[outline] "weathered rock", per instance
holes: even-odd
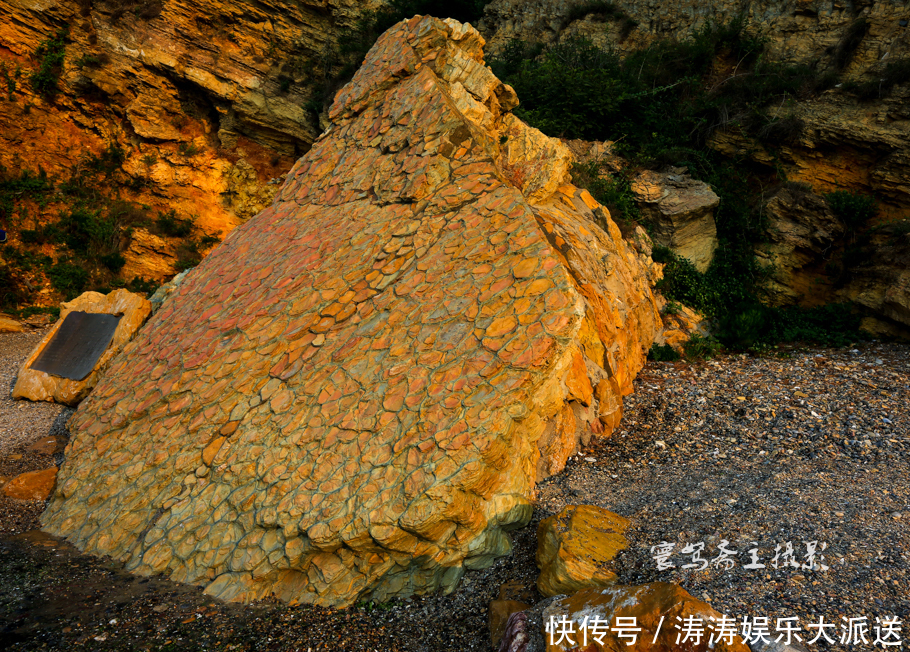
[[[653,239],[664,246],[668,247],[694,264],[700,272],[706,271],[711,262],[718,243],[714,212],[721,201],[708,184],[690,178],[682,168],[662,173],[644,170],[633,182],[631,188],[643,218],[653,225]]]
[[[488,625],[491,637],[491,641],[493,648],[498,648],[500,642],[506,630],[509,619],[514,613],[523,611],[531,606],[527,603],[510,600],[492,600],[489,606],[488,615]]]
[[[558,469],[586,437],[611,428],[660,322],[639,254],[623,241],[608,215],[587,193],[565,184],[546,197],[547,179],[519,190],[503,171],[499,137],[515,95],[483,65],[483,38],[468,25],[417,16],[384,34],[329,111],[330,127],[293,169],[271,207],[236,230],[189,274],[112,366],[69,423],[72,437],[54,498],[42,518],[44,527],[90,553],[111,555],[131,570],[204,585],[209,594],[232,600],[250,600],[273,594],[279,599],[332,605],[455,588],[465,568],[482,568],[511,549],[507,532],[529,521],[535,482]],[[525,130],[529,153],[558,151],[541,134]]]
[[[37,453],[43,455],[52,455],[63,450],[65,444],[59,440],[56,436],[46,436],[48,437],[43,437],[29,446],[27,450],[30,452]]]
[[[706,318],[689,307],[678,304],[673,304],[673,309],[668,311],[669,303],[661,313],[664,328],[655,340],[656,344],[666,344],[671,346],[678,352],[683,353],[683,345],[695,336],[706,337],[710,335],[710,331],[708,327]]]
[[[151,313],[151,304],[143,296],[120,289],[105,295],[95,292],[86,292],[70,302],[61,304],[60,318],[31,353],[21,367],[12,394],[13,398],[37,401],[53,401],[69,405],[76,405],[89,394],[111,361],[125,346],[136,333]],[[91,313],[122,314],[111,342],[106,351],[101,355],[91,373],[81,381],[54,376],[30,367],[44,348],[53,337],[68,314],[74,311],[81,311]]]
[[[888,220],[902,218],[910,209],[910,158],[906,146],[906,123],[910,118],[910,86],[871,106],[848,95],[828,91],[816,100],[778,110],[777,117],[798,121],[802,125],[799,136],[786,143],[776,143],[770,148],[735,127],[716,131],[707,145],[726,156],[749,159],[765,166],[768,171],[783,171],[791,181],[809,184],[819,193],[844,190],[876,197],[879,203],[879,217]]]
[[[187,275],[191,272],[192,268],[181,272],[169,281],[158,288],[149,299],[153,313],[157,311],[171,295],[183,282]]]
[[[869,230],[860,240],[856,257],[859,262],[848,268],[850,280],[837,296],[852,301],[871,313],[860,326],[874,335],[910,339],[910,238],[910,218],[901,221],[884,224]]]
[[[610,16],[597,11],[597,3],[590,4],[591,13],[571,22],[568,18],[582,4],[573,0],[491,0],[478,27],[490,40],[489,50],[497,53],[513,38],[546,43],[579,36],[590,38],[594,43],[625,53],[640,49],[661,38],[684,38],[708,23],[725,24],[743,16],[747,33],[771,34],[763,54],[771,60],[809,64],[822,73],[841,68],[841,81],[874,81],[882,78],[886,64],[910,57],[910,42],[906,37],[906,7],[903,3],[879,2],[819,4],[800,0],[766,0],[744,3],[734,0],[684,0],[672,3],[655,3],[651,0],[615,0]],[[832,90],[811,101],[772,107],[772,115],[804,125],[794,142],[775,143],[772,149],[734,129],[717,129],[709,145],[732,158],[750,158],[769,166],[769,170],[785,170],[788,179],[809,183],[819,191],[846,189],[882,198],[882,215],[890,219],[904,216],[910,208],[910,160],[906,146],[906,123],[910,116],[910,87],[903,85],[886,98],[861,103],[849,94]],[[854,47],[845,53],[843,47],[849,40]]]
[[[570,24],[568,15],[581,4],[573,0],[493,0],[486,6],[484,19],[479,24],[480,31],[490,35],[490,51],[496,52],[514,38],[535,42],[550,42],[563,37],[580,34],[624,52],[640,48],[659,38],[686,38],[706,23],[725,24],[742,17],[746,19],[747,30],[764,30],[772,36],[767,45],[770,58],[808,63],[817,62],[822,68],[831,67],[839,44],[861,18],[866,21],[863,37],[849,61],[848,72],[864,71],[876,65],[886,51],[891,53],[889,58],[905,55],[909,49],[900,20],[905,18],[905,8],[901,3],[821,4],[798,0],[762,0],[746,4],[733,0],[683,0],[672,3],[655,3],[651,0],[615,0],[611,3],[618,11],[605,21],[598,18],[597,3],[591,3],[591,12]]]
[[[561,638],[558,634],[552,637],[547,632],[544,637],[547,652],[567,651],[581,646],[586,652],[599,652],[625,650],[632,652],[656,651],[667,652],[682,650],[693,652],[749,652],[738,635],[710,642],[707,626],[722,615],[705,603],[695,599],[678,585],[659,582],[638,586],[617,586],[600,589],[585,589],[574,594],[554,600],[543,610],[542,619],[544,624],[565,617],[572,621],[576,634],[570,637],[576,644],[564,640],[559,644],[554,644]],[[681,630],[674,627],[682,622],[676,619],[691,617],[700,618],[707,632],[697,643],[692,639],[677,644],[677,638]],[[598,617],[611,624],[601,642],[591,637],[589,629],[586,642],[581,625],[586,615],[589,620]],[[617,617],[634,617],[640,630],[631,646],[629,637],[621,637],[613,628]]]
[[[766,218],[768,242],[756,246],[756,254],[759,264],[768,268],[769,275],[762,285],[766,302],[773,306],[795,305],[819,305],[831,299],[832,284],[824,267],[833,257],[835,250],[833,246],[844,234],[845,228],[831,210],[825,199],[798,185],[791,184],[780,189],[767,200],[763,208]]]
[[[52,467],[47,469],[23,473],[15,477],[3,486],[3,494],[11,498],[19,500],[47,500],[53,491],[58,471],[57,467]]]
[[[124,154],[122,197],[153,207],[151,211],[175,209],[182,217],[193,215],[202,234],[219,238],[264,206],[276,187],[268,182],[281,176],[319,135],[312,112],[305,108],[334,53],[336,39],[344,29],[354,27],[364,13],[380,6],[381,0],[334,0],[330,3],[269,0],[253,5],[242,0],[145,2],[141,11],[123,11],[124,3],[63,0],[36,3],[23,0],[0,0],[0,61],[10,73],[10,85],[4,82],[3,94],[11,100],[0,102],[0,164],[11,170],[42,168],[62,182],[89,155],[98,155],[114,145]],[[159,247],[137,229],[137,241],[123,253],[128,264],[120,272],[126,281],[136,276],[161,281],[176,273],[172,246]],[[58,91],[52,100],[37,92],[27,78],[37,67],[36,49],[64,26],[68,27]],[[34,214],[53,217],[53,207]]]
[[[0,333],[7,333],[22,332],[26,329],[21,322],[5,316],[0,315]]]
[[[567,506],[559,513],[541,521],[538,530],[537,564],[541,571],[537,584],[540,593],[549,596],[572,593],[585,588],[607,586],[616,582],[617,574],[606,567],[621,549],[628,547],[628,542],[623,534],[629,523],[628,519],[593,505]]]

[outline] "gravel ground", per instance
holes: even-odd
[[[539,491],[540,510],[551,513],[570,503],[592,503],[628,517],[634,523],[628,534],[631,545],[614,560],[622,584],[673,581],[741,624],[743,617],[769,617],[772,628],[777,618],[799,616],[801,625],[867,616],[872,633],[876,616],[898,616],[905,623],[910,617],[908,589],[910,555],[910,347],[903,345],[871,345],[859,350],[819,350],[792,352],[786,359],[730,356],[700,364],[650,363],[636,381],[636,394],[626,398],[623,425],[611,438],[596,442],[562,474],[545,484]],[[819,541],[827,572],[771,565],[776,546],[791,542],[801,564],[805,563],[806,541]],[[706,543],[702,558],[716,558],[723,539],[740,554],[733,568],[682,569],[693,556],[680,554],[686,544]],[[677,544],[668,560],[677,567],[659,572],[650,548],[664,541]],[[753,547],[766,569],[746,569]]]
[[[47,327],[22,333],[0,333],[0,440],[0,485],[4,484],[5,480],[27,471],[47,468],[55,464],[55,456],[36,453],[27,449],[40,439],[51,435],[59,437],[62,444],[68,436],[65,426],[66,421],[73,412],[71,408],[47,402],[13,401],[11,394],[19,368],[25,359],[47,332]],[[0,536],[38,527],[37,518],[45,506],[41,501],[14,501],[0,494]]]
[[[0,510],[0,527],[14,536],[0,534],[0,648],[19,650],[239,650],[450,651],[489,650],[487,603],[498,595],[534,601],[536,524],[567,504],[594,503],[630,518],[630,545],[614,563],[622,584],[672,580],[729,616],[800,617],[802,623],[865,615],[910,617],[907,589],[910,540],[906,525],[910,517],[910,346],[871,344],[856,350],[793,350],[786,359],[728,356],[702,363],[650,363],[640,375],[634,395],[626,398],[622,428],[570,461],[565,472],[542,483],[532,525],[513,534],[514,552],[486,571],[469,573],[457,593],[337,610],[264,603],[244,607],[210,600],[197,589],[160,579],[132,577],[110,561],[81,555],[69,545],[29,530],[35,523]],[[722,538],[741,553],[755,546],[767,569],[717,568],[697,571],[679,568],[690,560],[679,552],[686,543],[706,542],[705,558],[715,557]],[[797,553],[804,556],[805,540],[824,542],[825,571],[770,567],[775,545],[792,541]],[[35,422],[9,451],[49,432],[57,418],[35,406]],[[649,548],[663,540],[675,543],[672,570],[658,571]],[[0,400],[0,439],[6,438],[19,408],[5,397]],[[10,365],[9,336],[0,336],[4,375]],[[20,460],[23,467],[38,468],[47,460]],[[21,344],[22,357],[31,347]]]

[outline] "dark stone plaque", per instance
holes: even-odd
[[[69,313],[55,334],[31,365],[32,369],[40,371],[56,376],[79,381],[88,376],[112,340],[122,315],[100,314],[75,311]]]

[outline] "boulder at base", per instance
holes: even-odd
[[[454,589],[465,569],[484,568],[511,549],[507,531],[528,523],[536,481],[560,470],[582,441],[611,428],[660,324],[644,258],[624,243],[615,224],[590,195],[566,183],[570,157],[557,155],[562,145],[509,116],[516,96],[483,65],[483,39],[470,25],[417,16],[392,28],[378,40],[355,77],[335,98],[327,131],[294,167],[272,206],[235,230],[176,288],[71,419],[72,438],[55,495],[43,517],[44,528],[91,553],[111,555],[135,572],[203,585],[208,594],[242,602],[272,595],[284,600],[341,606],[362,600]]]
[[[750,652],[743,642],[731,615],[730,622],[736,634],[710,641],[712,631],[708,627],[716,624],[722,615],[703,602],[695,599],[678,585],[659,582],[637,586],[617,586],[600,589],[586,589],[573,595],[557,599],[543,610],[542,619],[544,626],[553,619],[556,623],[565,617],[571,624],[557,626],[557,632],[575,630],[566,640],[558,633],[544,633],[546,652],[561,652],[580,648],[587,652],[617,652],[622,649],[631,652],[709,652]],[[621,636],[615,628],[617,618],[635,618],[636,626],[641,629],[632,645],[630,636]],[[609,623],[608,631],[598,641],[592,636],[589,629],[581,630],[587,616],[588,624],[596,617]],[[689,617],[700,620],[704,634],[696,641],[694,637],[685,640],[684,623]]]
[[[3,493],[8,497],[20,500],[47,500],[53,489],[58,471],[57,466],[42,470],[22,473],[9,481],[3,488]]]
[[[60,318],[30,354],[21,367],[12,394],[13,398],[37,401],[53,401],[68,405],[76,405],[89,394],[111,361],[124,347],[136,333],[151,313],[151,304],[142,296],[123,289],[118,289],[106,295],[95,292],[86,292],[70,302],[61,304]],[[98,360],[89,375],[80,381],[55,376],[30,367],[54,336],[69,313],[75,311],[105,314],[122,314],[110,344]]]
[[[628,542],[623,534],[629,525],[628,520],[614,513],[592,505],[566,506],[560,513],[541,521],[538,528],[537,564],[541,571],[537,582],[538,590],[545,596],[573,593],[583,588],[607,586],[616,582],[617,575],[607,567],[619,551],[628,547]]]
[[[667,172],[643,171],[634,181],[631,188],[643,217],[653,225],[654,240],[692,262],[698,271],[705,272],[713,259],[718,243],[714,212],[721,201],[708,184],[688,177],[683,168],[672,168]]]
[[[26,328],[18,321],[3,315],[0,315],[0,333],[14,333],[23,332]]]

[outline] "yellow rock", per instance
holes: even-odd
[[[151,303],[142,296],[119,288],[107,295],[94,292],[86,292],[70,302],[61,304],[60,318],[31,353],[21,367],[12,394],[13,398],[37,401],[52,401],[69,405],[75,405],[88,395],[109,363],[135,334],[151,313]],[[122,314],[111,343],[99,359],[91,373],[85,379],[78,381],[59,377],[29,368],[57,331],[68,314],[74,311],[81,311],[91,313]]]
[[[114,361],[69,423],[73,438],[57,492],[42,519],[43,527],[89,553],[110,555],[138,573],[165,572],[175,580],[204,584],[207,595],[246,602],[264,597],[342,607],[361,600],[454,590],[466,569],[483,569],[511,549],[508,533],[530,520],[537,481],[561,469],[569,455],[612,424],[661,322],[642,253],[624,241],[605,209],[567,181],[559,142],[516,125],[514,93],[482,65],[482,36],[470,25],[418,16],[395,25],[379,39],[350,83],[338,92],[328,118],[333,125],[296,164],[270,206],[244,224],[188,274],[134,341]],[[502,123],[520,132],[503,159]]]
[[[546,596],[573,593],[585,588],[607,586],[615,583],[617,577],[614,572],[604,568],[628,543],[623,533],[629,524],[628,520],[616,514],[592,505],[567,506],[561,512],[542,521],[538,528],[537,564],[541,571],[537,584],[540,592]]]
[[[2,492],[8,497],[20,500],[46,500],[53,490],[57,475],[58,467],[52,467],[47,469],[23,473],[15,477],[4,486]]]
[[[2,315],[0,315],[0,333],[24,332],[24,326],[20,322]]]

